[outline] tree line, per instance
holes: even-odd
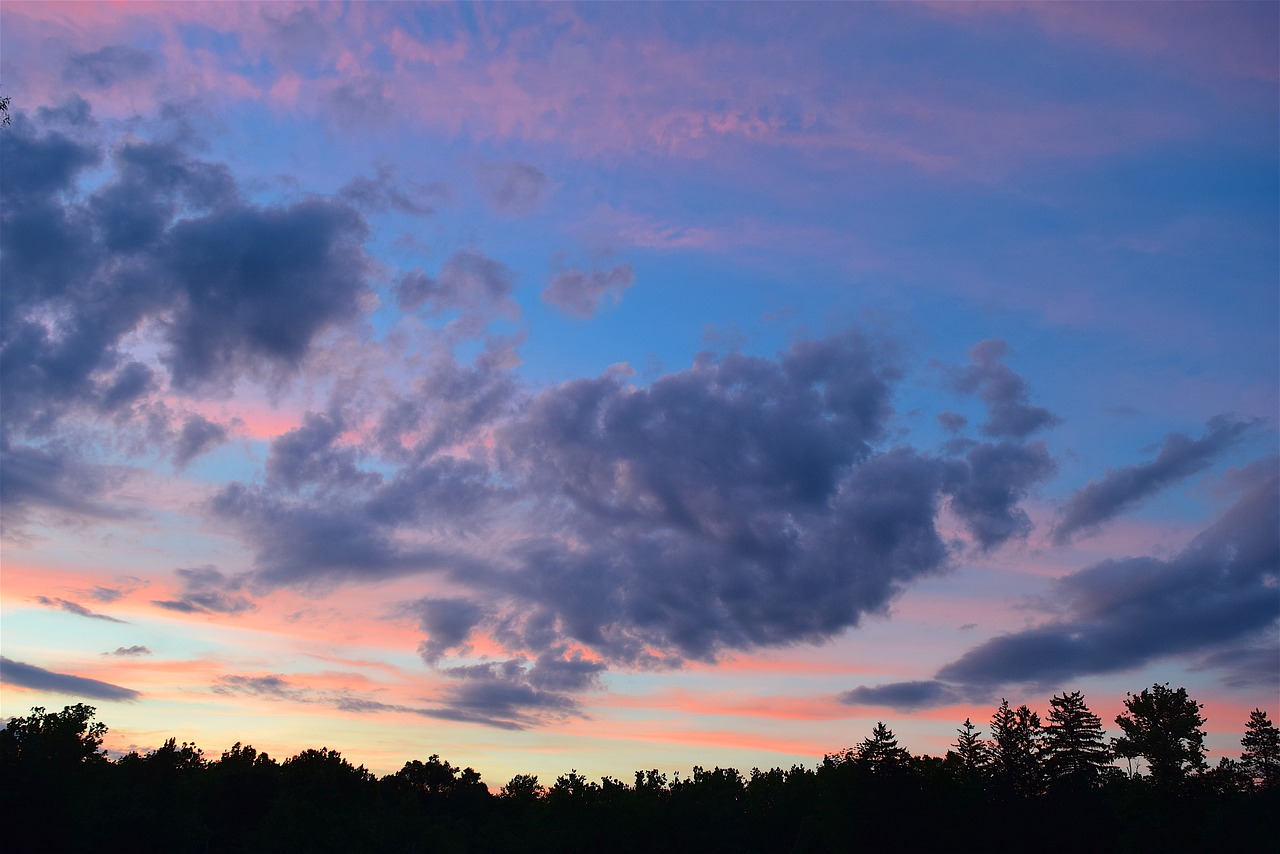
[[[922,850],[981,845],[1034,845],[1041,850],[1164,851],[1274,847],[1280,803],[1280,732],[1262,709],[1251,712],[1239,759],[1225,758],[1212,768],[1205,761],[1203,708],[1182,689],[1159,684],[1127,698],[1116,722],[1122,734],[1109,740],[1079,691],[1053,696],[1045,720],[1026,706],[1001,701],[985,733],[967,718],[944,757],[911,755],[882,721],[859,744],[825,756],[818,766],[762,769],[696,768],[687,776],[640,770],[629,783],[606,776],[596,783],[572,769],[544,787],[535,775],[516,775],[494,795],[474,769],[457,767],[435,754],[380,778],[328,748],[305,750],[281,762],[240,742],[211,760],[195,745],[170,739],[153,751],[109,758],[101,746],[108,729],[85,704],[10,718],[0,734],[0,779],[6,851],[322,852],[611,851],[788,852]]]

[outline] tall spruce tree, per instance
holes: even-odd
[[[856,751],[857,759],[865,763],[874,771],[878,771],[899,766],[909,758],[909,753],[898,745],[897,739],[889,728],[882,722],[877,722],[871,736],[863,740],[858,746]]]
[[[1241,764],[1245,772],[1251,777],[1255,784],[1267,789],[1280,788],[1280,731],[1261,708],[1251,712],[1241,744],[1244,750],[1241,756]]]
[[[1202,705],[1189,698],[1185,688],[1171,689],[1166,685],[1156,684],[1137,695],[1128,694],[1125,704],[1126,710],[1115,719],[1124,734],[1112,740],[1116,755],[1129,758],[1142,757],[1147,761],[1153,781],[1162,786],[1176,785],[1184,780],[1190,770],[1205,771],[1204,727],[1205,721],[1200,712]]]
[[[1045,730],[1045,769],[1050,782],[1059,787],[1088,788],[1098,785],[1113,755],[1107,744],[1100,718],[1089,710],[1080,691],[1075,691],[1052,697]]]
[[[972,780],[980,776],[988,763],[988,745],[981,737],[981,733],[967,717],[963,726],[957,730],[958,737],[953,746],[953,752],[959,762],[960,772],[966,780]]]
[[[1025,705],[1011,710],[1007,700],[1003,699],[991,722],[991,741],[992,763],[995,776],[1014,793],[1023,796],[1036,795],[1042,790],[1044,775],[1042,765],[1043,732],[1039,716]]]

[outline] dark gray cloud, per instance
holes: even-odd
[[[179,568],[176,573],[182,581],[181,595],[175,600],[152,600],[153,605],[182,613],[191,613],[233,615],[256,609],[254,603],[246,596],[238,592],[243,589],[242,579],[229,577],[212,566],[193,568]]]
[[[990,550],[1013,538],[1026,536],[1032,528],[1031,521],[1018,505],[1034,487],[1052,475],[1056,468],[1043,442],[1023,444],[1006,441],[998,444],[974,444],[965,456],[967,468],[951,491],[951,508],[968,527],[981,549]]]
[[[1025,381],[1002,362],[1008,351],[1006,342],[996,339],[987,339],[975,345],[969,353],[972,365],[959,374],[955,383],[958,390],[967,393],[977,393],[986,405],[988,416],[987,421],[979,427],[986,436],[1021,439],[1037,431],[1055,425],[1059,419],[1044,408],[1030,406],[1027,401],[1029,392]]]
[[[536,209],[541,202],[548,183],[545,175],[533,165],[519,162],[508,162],[488,165],[480,170],[481,183],[492,205],[499,211],[514,214],[526,214]]]
[[[266,481],[269,486],[288,492],[296,493],[310,485],[326,490],[346,491],[375,485],[383,479],[380,474],[360,470],[354,448],[340,446],[337,442],[344,429],[341,418],[312,412],[307,414],[302,425],[277,437],[272,442],[266,465]]]
[[[99,700],[124,701],[136,699],[141,695],[136,691],[98,680],[50,671],[36,666],[0,657],[0,681],[14,686]]]
[[[581,715],[581,709],[571,694],[598,687],[598,675],[605,669],[602,663],[584,661],[579,654],[565,660],[562,647],[544,652],[531,666],[519,659],[447,668],[440,671],[458,681],[441,699],[445,706],[435,716],[506,728],[520,728]]]
[[[447,651],[462,648],[467,644],[473,628],[477,626],[485,616],[485,610],[473,602],[459,598],[436,598],[428,597],[404,605],[402,613],[416,617],[426,638],[420,645],[418,650],[424,661],[431,665],[437,664]]]
[[[154,70],[156,63],[156,54],[142,51],[123,45],[110,45],[93,52],[72,54],[68,59],[63,69],[62,76],[64,81],[75,86],[96,89],[106,88],[118,82],[144,77]]]
[[[262,207],[245,202],[225,166],[194,158],[190,134],[176,140],[127,138],[110,150],[110,173],[87,194],[76,185],[81,171],[103,161],[106,149],[83,101],[71,100],[62,108],[16,124],[0,136],[0,250],[3,254],[5,286],[0,290],[0,441],[5,525],[23,524],[42,507],[65,514],[106,515],[115,512],[98,500],[111,487],[109,472],[85,461],[83,445],[53,440],[68,415],[147,421],[146,401],[165,384],[184,391],[225,388],[244,372],[279,377],[297,370],[318,334],[362,317],[366,267],[362,245],[368,228],[356,210],[342,201],[310,198],[288,206]],[[166,433],[179,467],[224,437],[220,427],[193,417],[178,431]],[[145,364],[125,352],[127,338],[145,326],[160,330],[167,344],[156,364]]]
[[[198,414],[189,417],[185,420],[176,440],[174,448],[174,464],[182,469],[197,457],[226,440],[229,432],[225,426],[212,422]]]
[[[1205,436],[1193,440],[1185,434],[1173,433],[1168,435],[1154,461],[1108,471],[1102,479],[1090,482],[1071,496],[1062,510],[1053,534],[1055,543],[1064,544],[1080,532],[1094,529],[1163,489],[1207,468],[1215,458],[1229,448],[1254,423],[1234,420],[1221,416],[1210,420]]]
[[[1218,519],[1172,559],[1144,557],[1105,561],[1058,579],[1052,597],[1066,608],[1063,617],[982,643],[939,670],[933,683],[918,683],[917,694],[901,684],[859,688],[844,695],[848,702],[869,702],[873,697],[897,697],[902,706],[937,704],[956,692],[972,697],[989,695],[1001,686],[1018,683],[1054,688],[1081,676],[1122,671],[1172,656],[1194,656],[1193,662],[1221,662],[1224,655],[1234,656],[1241,666],[1227,677],[1241,684],[1255,680],[1270,686],[1280,685],[1280,672],[1274,668],[1274,635],[1280,615],[1280,597],[1275,593],[1280,575],[1280,465],[1272,459],[1267,476],[1259,479]]]
[[[59,598],[51,598],[37,595],[34,600],[47,607],[55,608],[84,617],[118,623],[126,623],[126,621],[115,618],[108,615],[95,612],[75,602]]]
[[[521,396],[503,359],[461,367],[450,357],[434,361],[415,398],[402,398],[385,411],[375,440],[398,465],[379,478],[365,475],[353,450],[334,443],[342,428],[337,416],[313,416],[273,446],[262,486],[228,485],[208,505],[213,516],[231,524],[256,551],[253,584],[266,588],[435,571],[481,598],[423,599],[403,607],[424,629],[423,656],[431,664],[464,645],[480,624],[503,643],[540,654],[570,642],[587,646],[606,660],[646,666],[714,658],[725,650],[824,640],[881,611],[913,579],[947,570],[951,555],[935,524],[941,503],[946,499],[982,548],[994,548],[1029,527],[1018,504],[1053,468],[1042,444],[969,442],[963,456],[934,457],[905,446],[876,450],[886,437],[895,367],[856,333],[821,340],[801,340],[776,358],[701,355],[692,368],[634,388],[616,371]],[[441,452],[479,432],[493,436],[493,451]],[[483,540],[499,519],[503,547],[472,558],[469,543]],[[519,691],[538,690],[551,664],[533,669]]]
[[[860,686],[838,696],[839,702],[856,706],[880,706],[902,711],[945,705],[966,700],[965,696],[954,686],[935,680],[925,680],[883,684],[878,686]]]
[[[583,319],[590,319],[596,314],[606,300],[613,304],[618,304],[624,292],[634,283],[634,274],[631,266],[628,262],[606,271],[585,272],[576,270],[566,270],[555,275],[541,294],[543,301],[554,305],[567,314]]]
[[[823,640],[859,623],[862,615],[881,611],[911,580],[946,569],[950,555],[935,526],[940,499],[946,494],[983,547],[993,547],[1026,529],[1016,502],[1053,468],[1042,445],[978,445],[963,460],[938,459],[904,447],[874,452],[889,417],[891,366],[858,335],[849,334],[820,341],[801,341],[775,360],[738,355],[700,358],[692,369],[660,378],[647,388],[634,388],[615,375],[566,383],[537,395],[522,415],[504,427],[500,442],[540,503],[532,526],[550,533],[528,538],[512,550],[522,569],[503,578],[504,590],[530,606],[503,628],[510,640],[536,649],[555,638],[548,626],[618,662],[648,663],[656,649],[672,662],[684,657],[712,659],[719,651]]]
[[[207,507],[218,518],[231,523],[256,552],[253,584],[267,588],[285,585],[331,584],[339,580],[373,579],[434,570],[464,571],[475,564],[451,549],[399,543],[396,519],[378,520],[379,504],[358,499],[284,498],[261,488],[230,484],[213,497]],[[476,523],[465,519],[465,507],[443,500],[433,521],[435,525],[468,525]],[[451,493],[455,483],[438,484],[437,498]],[[403,513],[402,508],[388,507],[386,513]],[[419,495],[420,506],[427,500]]]
[[[181,288],[167,327],[170,350],[164,357],[174,386],[185,391],[218,382],[262,362],[295,369],[317,335],[325,328],[354,319],[359,313],[359,298],[365,291],[366,264],[361,246],[368,232],[364,221],[348,205],[314,198],[288,207],[262,208],[243,206],[177,222],[168,234],[162,272]]]
[[[163,321],[170,347],[164,357],[174,385],[183,389],[222,381],[262,360],[284,370],[296,366],[319,331],[357,316],[359,296],[365,292],[363,243],[368,227],[351,206],[331,200],[309,199],[284,207],[257,207],[242,200],[226,166],[197,160],[181,142],[128,140],[112,150],[112,175],[88,197],[77,194],[75,181],[79,171],[102,160],[103,146],[94,139],[24,123],[0,138],[0,159],[6,191],[0,218],[6,285],[0,299],[0,366],[4,382],[4,424],[29,429],[47,427],[68,407],[79,404],[112,411],[133,401],[153,384],[145,366],[123,359],[119,341],[147,319]]]
[[[151,655],[152,651],[147,647],[143,645],[133,645],[129,647],[119,647],[112,652],[107,652],[101,653],[105,656],[136,657],[137,656]]]

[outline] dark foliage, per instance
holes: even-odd
[[[533,775],[516,775],[494,797],[474,769],[457,767],[435,755],[379,779],[332,749],[307,749],[281,763],[240,742],[211,760],[195,745],[170,739],[154,751],[109,760],[100,749],[106,729],[90,706],[76,705],[53,714],[40,707],[0,729],[0,793],[5,805],[5,851],[318,852],[647,852],[651,851],[748,852],[907,851],[1034,845],[1040,851],[1143,851],[1266,850],[1271,844],[1280,791],[1268,782],[1278,743],[1274,726],[1260,709],[1251,716],[1240,763],[1227,759],[1210,771],[1185,760],[1179,786],[1170,788],[1161,776],[1128,775],[1100,761],[1096,723],[1078,693],[1055,696],[1044,733],[1034,712],[1003,703],[992,720],[993,741],[985,742],[969,720],[946,759],[908,754],[883,722],[859,745],[828,755],[817,768],[732,769],[695,767],[689,777],[637,770],[632,784],[607,777],[596,783],[573,769],[545,787]],[[1147,707],[1130,702],[1131,717]]]

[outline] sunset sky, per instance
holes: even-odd
[[[1204,704],[1211,757],[1235,755],[1251,708],[1280,712],[1280,85],[1277,3],[304,5],[4,3],[0,8],[0,95],[11,97],[11,125],[0,130],[1,716],[91,702],[118,752],[192,739],[211,756],[242,740],[279,758],[324,745],[382,775],[435,753],[499,786],[518,773],[629,777],[639,768],[810,766],[887,722],[912,753],[943,754],[967,716],[984,729],[1002,696],[1044,713],[1051,695],[1079,689],[1113,734],[1124,695],[1166,681]]]

